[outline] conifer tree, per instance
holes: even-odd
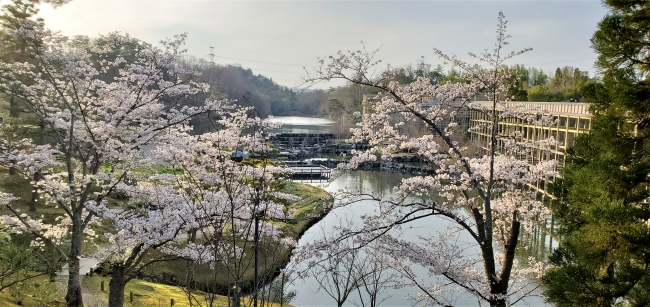
[[[31,56],[29,55],[28,46],[26,39],[16,34],[16,31],[25,26],[28,27],[36,23],[41,23],[44,21],[39,18],[35,20],[31,20],[38,12],[35,2],[31,1],[18,0],[14,0],[9,4],[2,6],[3,13],[0,17],[0,53],[0,59],[4,62],[8,63],[21,62],[29,62]],[[12,96],[8,97],[9,103],[9,116],[13,118],[18,118],[20,111],[18,101]]]
[[[590,103],[593,116],[591,134],[578,137],[574,148],[568,151],[568,164],[564,172],[564,179],[556,181],[552,188],[558,197],[553,209],[561,225],[562,244],[553,254],[550,260],[554,266],[543,279],[548,300],[558,306],[611,306],[615,305],[646,306],[650,305],[650,206],[647,201],[650,194],[648,189],[650,169],[650,129],[650,89],[648,75],[650,60],[648,56],[650,25],[650,2],[637,0],[624,1],[606,0],[611,12],[601,22],[591,41],[593,47],[599,54],[597,65],[602,74],[603,82],[590,84],[582,90]]]
[[[0,15],[0,61],[7,63],[24,62],[32,62],[34,56],[30,49],[30,45],[23,36],[17,34],[17,31],[22,28],[33,29],[43,25],[44,19],[35,17],[39,13],[38,4],[47,3],[55,7],[61,6],[71,0],[12,0],[11,2],[2,6],[2,15]],[[14,118],[18,117],[20,113],[19,102],[12,96],[8,97],[10,105],[9,110],[9,116]]]

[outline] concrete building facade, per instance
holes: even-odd
[[[553,137],[559,144],[552,147],[550,152],[533,148],[523,156],[517,157],[527,161],[532,164],[548,160],[556,159],[558,163],[558,171],[562,170],[566,162],[565,153],[566,149],[573,146],[576,138],[579,134],[588,133],[591,128],[591,116],[588,103],[562,102],[508,102],[502,104],[501,108],[517,108],[526,114],[528,109],[530,114],[540,114],[553,116],[554,124],[550,126],[541,126],[515,117],[507,117],[500,120],[497,129],[497,134],[505,137],[516,131],[522,132],[522,139],[532,142],[543,140]],[[472,146],[476,146],[481,155],[491,150],[491,144],[489,140],[492,132],[491,123],[486,114],[482,113],[477,109],[471,109],[469,117],[470,127],[469,138]],[[540,180],[534,188],[538,191],[545,194],[546,188],[546,182]],[[500,139],[497,143],[497,152],[504,152],[503,143]],[[484,107],[492,107],[492,102],[475,102]]]
[[[524,141],[535,142],[553,137],[558,143],[548,151],[533,148],[518,158],[533,164],[543,161],[556,159],[558,162],[557,171],[561,172],[566,162],[565,155],[566,149],[573,146],[576,138],[580,134],[589,132],[591,128],[591,115],[589,111],[589,104],[576,102],[502,102],[496,111],[499,115],[503,109],[516,109],[523,113],[552,116],[554,124],[549,126],[542,126],[516,117],[507,117],[500,119],[497,128],[497,134],[505,138],[516,131],[520,132]],[[481,112],[479,108],[464,108],[460,110],[456,109],[456,114],[454,118],[443,118],[441,123],[444,127],[450,120],[459,123],[459,131],[467,131],[465,137],[475,154],[480,155],[488,153],[491,149],[492,122],[485,113]],[[412,123],[402,129],[409,129],[414,136],[433,132],[422,123]],[[377,101],[377,95],[364,95],[363,114],[372,113],[371,105]],[[420,106],[425,108],[440,105],[432,99],[422,99]],[[539,181],[535,186],[531,187],[544,194],[546,190],[546,181]],[[491,110],[492,101],[476,101],[472,104]],[[503,140],[497,140],[497,152],[504,153]],[[392,119],[396,122],[402,121],[402,117],[397,116]]]

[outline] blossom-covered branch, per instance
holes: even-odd
[[[300,250],[299,258],[306,259],[317,257],[314,251],[335,245],[343,238],[354,238],[355,248],[382,241],[388,253],[397,259],[428,267],[430,276],[438,276],[448,281],[447,286],[439,285],[428,287],[422,284],[415,273],[404,268],[404,276],[412,281],[411,285],[428,292],[422,298],[435,305],[449,304],[454,291],[464,291],[493,306],[504,306],[530,293],[532,285],[520,276],[539,275],[544,267],[536,263],[520,265],[515,257],[520,231],[529,229],[536,220],[543,220],[549,212],[536,197],[536,192],[529,188],[541,180],[548,180],[557,175],[555,171],[556,161],[528,163],[516,157],[530,150],[549,150],[556,140],[529,142],[516,133],[506,134],[498,123],[512,117],[540,125],[553,124],[551,117],[534,114],[520,106],[508,102],[507,73],[503,62],[528,50],[504,53],[509,37],[504,16],[499,14],[497,30],[497,42],[494,49],[475,56],[490,67],[467,63],[434,50],[442,59],[461,69],[466,83],[431,84],[427,78],[420,78],[408,85],[389,80],[389,73],[374,79],[366,78],[368,70],[375,69],[374,52],[340,52],[309,74],[306,81],[311,82],[340,79],[378,89],[379,94],[371,101],[357,128],[352,129],[351,142],[368,142],[369,150],[355,151],[349,162],[339,166],[343,170],[356,168],[368,161],[387,160],[402,152],[415,153],[434,168],[434,174],[417,176],[402,180],[390,196],[372,197],[378,204],[377,213],[364,216],[362,226],[340,225],[341,238],[312,242]],[[488,133],[486,154],[471,156],[464,143],[453,135],[459,131],[461,113],[471,110],[484,114],[490,121],[483,127]],[[412,241],[396,239],[394,233],[402,230],[413,221],[427,218],[444,218],[455,225],[446,232]],[[336,195],[340,203],[352,205],[364,197],[353,190]],[[417,123],[429,130],[423,135],[413,135],[401,128],[408,122]],[[458,238],[460,231],[468,235],[473,244],[461,248],[449,242]],[[476,96],[487,97],[487,102],[474,102]]]

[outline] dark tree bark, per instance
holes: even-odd
[[[12,95],[10,98],[9,104],[10,102],[9,111],[9,116],[12,118],[18,118],[20,113],[20,110],[17,102]]]
[[[79,274],[80,266],[80,259],[82,243],[82,235],[83,231],[81,213],[79,210],[74,210],[72,221],[73,227],[71,245],[71,253],[68,260],[69,272],[67,293],[65,297],[66,301],[67,307],[83,307],[81,288],[81,279]]]
[[[125,275],[125,267],[118,265],[112,265],[112,276],[111,280],[109,284],[109,288],[108,307],[124,307],[124,300],[125,286],[128,281]]]

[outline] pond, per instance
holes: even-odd
[[[277,123],[282,123],[282,126],[280,128],[272,130],[273,133],[331,133],[332,125],[336,123],[332,120],[321,118],[317,118],[293,116],[288,116],[284,117],[275,117],[270,120]]]
[[[341,189],[350,188],[354,189],[359,188],[375,195],[390,194],[394,186],[398,185],[401,180],[412,175],[393,172],[362,170],[358,170],[345,173],[328,184],[310,183],[315,185],[319,185],[330,193],[334,193]],[[330,236],[333,232],[333,228],[343,221],[355,223],[359,223],[361,215],[370,213],[376,210],[377,204],[371,201],[363,201],[356,204],[333,210],[324,218],[305,233],[298,242],[298,246],[320,239],[324,236]],[[310,277],[303,280],[297,279],[290,289],[295,290],[298,296],[290,303],[295,306],[331,306],[336,302],[322,290],[319,291],[319,285],[315,277]],[[400,238],[412,241],[417,241],[419,236],[430,236],[440,232],[445,232],[454,225],[450,221],[437,217],[429,217],[409,223],[409,228],[400,233]],[[417,303],[408,296],[415,296],[423,291],[413,287],[407,287],[396,289],[390,288],[384,290],[382,306],[410,306]],[[461,292],[454,296],[455,306],[477,306],[478,302],[475,297]],[[454,238],[459,246],[467,246],[468,252],[475,253],[471,238],[464,231]],[[429,275],[425,268],[413,265],[413,270],[426,283],[434,284],[438,281]],[[541,306],[545,305],[541,297],[529,297],[515,305],[518,306]],[[355,291],[344,306],[361,306],[359,294]],[[301,267],[305,264],[291,262],[288,267]],[[543,248],[538,251],[543,253],[547,250]],[[528,254],[535,250],[527,250]]]
[[[364,170],[346,172],[327,184],[310,181],[306,183],[319,186],[331,193],[348,188],[355,189],[359,188],[374,195],[380,195],[392,192],[393,187],[399,184],[402,179],[412,175],[393,172]],[[332,234],[333,228],[343,221],[355,223],[359,223],[361,215],[373,212],[377,207],[376,203],[369,201],[363,201],[350,206],[335,209],[305,233],[298,242],[299,246]],[[327,119],[302,117],[276,117],[271,120],[284,124],[281,128],[275,129],[273,133],[333,133],[337,128],[338,123]],[[335,305],[335,301],[320,289],[317,281],[313,276],[302,280],[296,280],[289,285],[289,289],[296,291],[297,295],[291,304],[298,307],[303,306],[328,306]],[[409,228],[402,233],[400,238],[417,241],[419,236],[427,237],[446,230],[453,226],[450,221],[437,217],[429,217],[409,224]],[[410,306],[417,303],[409,296],[416,296],[422,290],[412,287],[395,288],[386,289],[381,298],[381,306]],[[531,248],[518,250],[518,255],[522,255],[522,259],[528,256],[534,256],[544,260],[548,255],[548,246],[553,245],[551,236],[545,234],[546,227],[540,227],[540,233],[533,238],[521,236],[521,242],[534,242]],[[453,297],[455,306],[476,306],[480,303],[473,296],[460,292]],[[476,254],[475,246],[471,245],[472,239],[464,232],[460,232],[455,239],[458,244],[466,246],[468,253]],[[440,281],[429,275],[424,267],[413,266],[413,269],[425,283],[434,284]],[[516,306],[541,306],[546,305],[539,296],[531,296],[520,302]],[[359,295],[355,292],[350,297],[344,306],[351,306],[360,305]],[[304,265],[293,260],[289,263],[288,268],[298,268]]]
[[[270,131],[273,133],[332,133],[335,128],[340,129],[340,125],[337,125],[337,122],[323,118],[318,118],[294,116],[282,116],[280,117],[272,117],[271,121],[278,123],[282,123],[281,127]],[[192,123],[192,132],[190,133],[197,135],[216,130],[212,122],[202,122]]]

